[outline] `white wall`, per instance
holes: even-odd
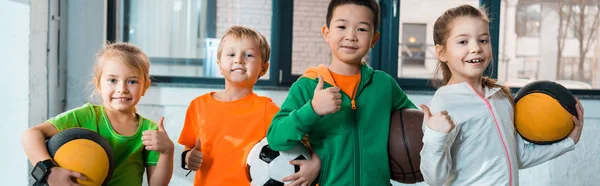
[[[92,1],[68,1],[67,9],[67,46],[66,50],[67,60],[67,106],[66,110],[77,107],[88,101],[92,90],[87,86],[89,82],[95,55],[103,45],[105,40],[105,6],[105,1],[97,0]]]
[[[596,176],[597,172],[600,171],[600,163],[596,157],[600,154],[600,141],[595,140],[594,134],[600,133],[600,115],[594,112],[600,108],[600,100],[581,100],[585,110],[585,127],[580,141],[575,150],[539,166],[521,171],[520,181],[521,185],[593,185],[600,181],[600,177]],[[219,89],[186,88],[160,87],[151,87],[145,96],[143,97],[138,106],[139,113],[144,116],[153,120],[158,120],[161,116],[165,116],[165,128],[169,135],[176,145],[176,154],[182,153],[182,147],[176,143],[182,128],[185,114],[189,102],[196,97],[208,92],[215,91]],[[175,156],[175,171],[171,185],[186,185],[192,182],[193,176],[184,177],[187,172],[179,168],[180,157]],[[256,90],[255,92],[260,95],[271,97],[276,104],[280,106],[285,99],[288,93],[287,91],[266,91]],[[425,104],[431,99],[431,95],[419,95],[409,94],[408,96],[416,105]],[[425,184],[415,184],[418,185],[427,185]]]
[[[56,91],[54,87],[49,87],[48,66],[48,54],[57,50],[48,51],[48,2],[57,5],[57,1],[0,0],[0,12],[4,15],[0,17],[0,25],[7,26],[0,30],[0,41],[4,42],[0,47],[0,56],[4,56],[0,63],[0,87],[5,88],[0,94],[0,101],[3,105],[0,109],[0,116],[4,121],[2,133],[0,137],[0,147],[4,153],[0,154],[0,159],[6,160],[0,172],[1,185],[31,185],[31,179],[29,175],[31,166],[27,160],[20,142],[20,135],[29,127],[43,122],[48,119],[48,93]],[[74,105],[84,102],[87,96],[82,91],[88,76],[92,61],[92,56],[102,44],[105,29],[103,25],[104,19],[104,8],[104,1],[74,1],[70,4],[69,11],[74,26],[69,27],[70,44],[77,47],[69,48],[70,75],[69,84],[70,102]],[[51,36],[55,40],[57,35]],[[65,15],[63,21],[67,20]],[[55,65],[53,70],[57,70]],[[52,56],[56,57],[55,52]]]
[[[0,180],[3,180],[2,185],[28,185],[28,162],[20,144],[20,135],[29,125],[29,118],[30,88],[29,90],[30,58],[29,52],[30,44],[30,5],[28,1],[14,1],[2,0],[0,3],[0,12],[4,15],[11,15],[9,16],[0,16],[0,25],[3,25],[3,29],[0,29],[0,40],[3,44],[0,47],[0,54],[3,58],[0,62],[0,86],[6,90],[0,92],[0,102],[3,106],[0,109],[0,116],[3,121],[3,129],[0,135],[0,149],[2,149],[2,153],[0,153],[0,159],[5,160],[3,164],[4,168],[0,169]]]

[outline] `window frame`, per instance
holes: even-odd
[[[437,89],[431,85],[431,79],[398,77],[398,60],[399,54],[398,49],[400,40],[399,36],[400,14],[400,0],[379,0],[381,15],[379,31],[382,39],[371,49],[370,54],[371,68],[384,71],[394,77],[399,85],[404,91],[430,94]],[[255,86],[264,88],[273,87],[278,89],[290,87],[301,75],[292,74],[292,53],[293,23],[294,0],[286,1],[272,0],[271,37],[271,56],[268,80],[260,79]],[[129,26],[129,19],[128,15],[130,0],[107,0],[107,41],[127,41],[126,34],[119,34]],[[479,5],[487,8],[490,19],[490,32],[494,63],[485,70],[484,75],[497,79],[498,70],[498,53],[499,45],[501,1],[493,0],[479,0]],[[225,81],[221,78],[196,77],[162,76],[151,75],[152,82],[163,86],[189,86],[194,87],[213,86],[222,86]],[[569,89],[573,95],[582,98],[600,99],[600,89]],[[160,58],[164,62],[176,61],[181,59]],[[208,0],[210,4],[216,5],[216,0]],[[509,88],[515,93],[521,88]],[[207,24],[216,24],[213,20]]]
[[[130,22],[129,15],[131,0],[107,0],[107,42],[123,41],[127,42],[129,38],[127,34],[123,34],[125,30],[129,29]],[[224,84],[224,78],[198,77],[190,77],[167,75],[150,75],[153,84],[181,86],[198,86],[207,85],[211,86]],[[269,79],[258,79],[256,86],[274,87],[279,86],[277,80],[280,76],[279,65],[279,59],[275,54],[286,51],[279,51],[279,46],[282,40],[280,35],[275,34],[271,36],[271,56],[269,72]],[[189,59],[175,58],[149,57],[151,63],[178,63],[193,62],[195,66],[201,65],[205,62],[204,59],[196,58]],[[282,22],[279,15],[285,13],[279,9],[275,9],[281,2],[277,0],[272,0],[273,6],[271,33],[281,33],[280,27],[286,23]],[[208,14],[214,15],[214,19],[208,19],[206,24],[216,26],[216,8],[212,9],[208,7]],[[212,6],[216,7],[216,0],[207,0],[207,6]],[[207,35],[216,35],[216,27],[207,31]]]
[[[380,38],[387,38],[379,40],[371,50],[370,58],[372,67],[377,70],[381,70],[396,78],[396,80],[401,88],[408,91],[436,91],[435,87],[431,86],[431,79],[419,78],[408,78],[398,77],[398,55],[399,57],[398,49],[400,40],[399,36],[400,14],[400,0],[379,0],[380,12],[381,16],[379,30],[381,35]],[[492,50],[497,51],[498,47],[499,33],[500,1],[484,0],[480,0],[480,6],[489,7],[489,11],[491,19],[490,26],[490,31],[492,42]],[[287,85],[291,84],[301,76],[292,74],[291,55],[290,51],[288,63],[281,64],[282,70],[282,78],[281,85]],[[494,63],[486,69],[485,74],[493,78],[497,78],[497,74],[492,72],[498,69],[498,64]],[[493,52],[493,60],[498,62],[498,56],[497,52]],[[293,11],[290,11],[287,16],[293,17]],[[292,27],[291,23],[288,27]],[[291,40],[290,36],[288,39]]]

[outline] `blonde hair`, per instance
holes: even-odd
[[[270,47],[265,37],[259,32],[251,28],[243,26],[238,25],[234,25],[228,29],[221,39],[218,47],[217,56],[217,60],[220,60],[221,55],[223,47],[223,40],[228,36],[232,36],[236,39],[250,39],[254,40],[257,44],[261,51],[261,57],[264,63],[268,63],[270,56]]]
[[[95,62],[92,73],[93,75],[91,83],[97,88],[100,83],[100,79],[103,72],[102,70],[104,65],[108,60],[112,60],[123,63],[130,69],[140,76],[141,81],[139,82],[143,84],[144,91],[148,89],[150,85],[150,79],[149,74],[150,62],[146,54],[138,47],[133,44],[124,42],[117,42],[113,43],[108,43],[97,53],[95,58]]]
[[[479,9],[474,7],[470,5],[463,5],[450,9],[443,13],[436,21],[433,28],[434,32],[433,34],[434,44],[442,46],[442,51],[444,51],[452,26],[454,20],[461,17],[472,17],[479,18],[489,24],[490,20],[487,14],[487,10],[483,7]],[[447,63],[438,60],[438,64],[435,70],[434,74],[434,78],[441,76],[443,81],[433,81],[434,87],[440,87],[448,83],[452,75]],[[501,85],[497,84],[497,81],[491,78],[487,77],[482,77],[482,84],[488,87],[501,88],[502,92],[511,100],[511,104],[513,99],[511,91],[507,88]],[[493,60],[492,62],[489,64],[493,64]]]

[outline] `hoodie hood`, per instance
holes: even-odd
[[[447,85],[439,88],[436,92],[436,93],[445,94],[466,95],[475,95],[479,97],[481,97],[481,96],[477,94],[473,87],[469,84],[465,82],[455,84],[449,85]],[[498,87],[492,87],[484,86],[485,96],[482,98],[486,99],[490,97],[496,93],[500,92],[501,89]]]
[[[301,78],[307,78],[318,82],[318,77],[320,74],[323,79],[324,83],[328,84],[332,86],[338,86],[335,81],[332,75],[327,66],[321,64],[316,67],[310,67],[304,74]],[[374,72],[372,68],[368,66],[365,62],[361,62],[360,76],[361,74],[360,80],[353,93],[354,96],[350,98],[351,100],[351,106],[353,110],[356,110],[356,104],[355,100],[357,96],[361,93],[362,89],[365,87],[366,83],[370,81],[372,77]]]
[[[308,68],[302,76],[301,78],[307,78],[312,79],[318,81],[318,75],[321,75],[324,80],[324,82],[329,84],[332,86],[338,86],[335,82],[333,77],[327,66],[323,64],[319,64],[321,65],[310,67]],[[361,65],[360,74],[361,72],[361,78],[359,87],[365,86],[364,85],[364,83],[368,82],[371,78],[374,72],[374,70],[364,62],[362,62]]]

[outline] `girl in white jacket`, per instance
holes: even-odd
[[[469,5],[464,5],[447,10],[434,24],[434,41],[439,62],[436,74],[441,71],[444,86],[438,89],[430,102],[429,107],[421,105],[425,113],[423,147],[421,153],[421,163],[420,167],[426,183],[433,186],[442,185],[518,185],[518,170],[534,166],[552,159],[574,149],[574,146],[579,140],[583,124],[583,109],[577,99],[577,106],[578,117],[573,117],[575,126],[568,138],[551,145],[536,145],[527,143],[519,136],[514,127],[512,97],[508,89],[499,85],[493,80],[483,76],[484,71],[492,59],[492,52],[488,25],[489,21],[484,10],[477,9]]]

